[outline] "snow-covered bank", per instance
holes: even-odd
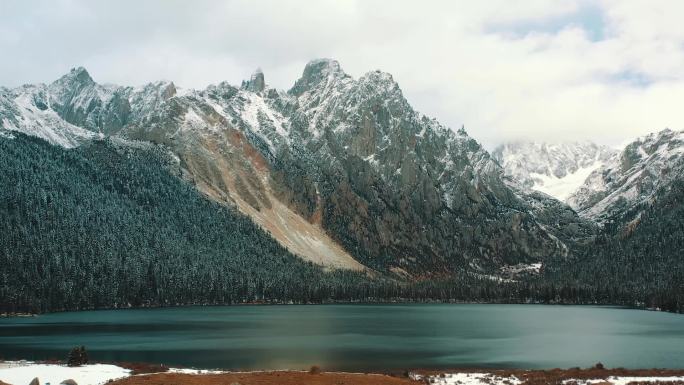
[[[130,370],[118,366],[105,364],[98,364],[86,365],[78,367],[69,367],[65,365],[53,364],[42,364],[25,361],[11,361],[7,362],[0,362],[0,381],[13,385],[28,385],[33,378],[38,378],[41,385],[49,384],[52,385],[58,385],[65,380],[72,379],[79,385],[96,385],[103,384],[111,380],[126,377],[130,375]]]
[[[290,370],[252,371],[234,371],[168,368],[161,366],[141,366],[137,369],[132,366],[128,369],[116,365],[102,364],[95,364],[78,367],[68,367],[64,365],[18,361],[0,362],[0,382],[15,385],[28,385],[33,378],[38,378],[41,385],[59,385],[66,380],[72,380],[79,385],[103,385],[113,380],[122,385],[167,385],[171,383],[191,385],[222,385],[234,383],[272,385],[298,385],[310,383],[325,385],[333,385],[344,383],[363,385],[414,385],[420,383],[427,383],[435,385],[514,385],[537,384],[588,385],[626,385],[634,383],[644,384],[653,383],[684,384],[684,370],[651,369],[641,370],[590,368],[555,369],[549,370],[495,369],[491,370],[483,369],[471,371],[464,369],[452,369],[447,372],[435,371],[419,371],[400,376],[368,373],[330,372],[318,372]],[[140,367],[148,371],[141,372]]]
[[[564,385],[596,385],[600,384],[611,385],[626,385],[634,383],[668,383],[677,384],[684,383],[684,376],[679,376],[675,375],[669,376],[646,376],[608,376],[603,378],[583,379],[567,378],[561,381],[551,376],[546,376],[539,377],[538,372],[532,371],[521,373],[517,376],[513,374],[499,375],[493,373],[479,372],[460,372],[437,374],[429,375],[411,374],[410,378],[414,380],[421,381],[427,380],[427,383],[437,385],[523,385],[530,381],[537,384],[541,380],[550,383],[561,383]]]
[[[200,369],[178,368],[169,368],[167,372],[167,373],[188,374],[218,374],[227,373],[227,371],[215,370]]]
[[[430,384],[441,385],[517,385],[522,384],[522,381],[513,375],[507,377],[503,377],[488,373],[446,373],[427,377]],[[414,375],[410,377],[415,380],[423,380],[425,376],[418,375]]]

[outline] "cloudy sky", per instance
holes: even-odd
[[[6,86],[52,81],[75,66],[85,66],[96,81],[135,85],[158,79],[173,80],[178,86],[198,88],[224,80],[237,84],[259,66],[272,86],[286,90],[298,78],[307,60],[327,56],[338,60],[345,71],[356,77],[376,68],[392,74],[414,107],[456,129],[463,123],[470,134],[490,148],[503,141],[525,139],[553,141],[588,139],[614,145],[630,138],[667,127],[684,129],[684,8],[683,0],[616,0],[612,1],[556,0],[415,1],[339,0],[152,1],[4,0],[0,3],[0,84]]]

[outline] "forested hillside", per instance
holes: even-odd
[[[245,216],[232,209],[207,199],[179,175],[179,164],[160,146],[138,143],[122,143],[109,139],[68,150],[40,139],[13,132],[13,139],[0,135],[0,267],[0,312],[37,312],[80,309],[199,304],[226,304],[261,301],[270,302],[376,301],[391,300],[445,300],[491,302],[596,303],[656,307],[673,311],[684,311],[684,262],[681,257],[684,246],[684,182],[679,181],[658,193],[655,202],[626,214],[641,213],[626,232],[619,219],[575,258],[548,260],[541,275],[525,274],[511,280],[464,271],[439,280],[400,280],[375,272],[362,273],[343,269],[328,271],[291,254]]]
[[[0,267],[0,311],[44,311],[49,310],[202,303],[230,303],[263,299],[280,300],[313,301],[325,298],[349,299],[351,295],[364,296],[371,284],[364,274],[340,270],[329,273],[292,255],[244,216],[204,198],[189,184],[172,174],[173,162],[158,146],[122,146],[107,140],[69,150],[49,144],[40,139],[14,133],[15,139],[0,138]]]
[[[122,143],[108,139],[72,149],[51,145],[39,138],[12,133],[13,139],[0,135],[0,260],[0,313],[49,311],[104,308],[257,302],[297,302],[405,300],[524,301],[531,295],[526,285],[499,282],[495,279],[462,273],[446,280],[400,281],[373,272],[365,273],[341,269],[329,271],[292,255],[242,214],[208,199],[182,178],[176,161],[160,146],[138,143]]]
[[[636,305],[673,311],[684,312],[684,180],[677,180],[657,191],[653,200],[633,207],[620,217],[613,218],[611,222],[607,223],[595,243],[586,248],[577,259],[552,263],[546,278],[549,283],[554,282],[560,287],[585,288],[585,292],[563,293],[559,295],[564,302],[573,301],[573,297],[579,302],[590,302]]]

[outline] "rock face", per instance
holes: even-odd
[[[610,220],[630,221],[635,219],[639,214],[633,214],[635,218],[623,218],[633,207],[646,204],[653,199],[655,192],[659,189],[667,189],[671,182],[684,178],[684,131],[666,130],[640,138],[629,144],[602,167],[592,172],[584,184],[569,197],[568,201],[584,217],[603,223]]]
[[[0,92],[0,120],[4,129],[23,131],[69,147],[102,135],[164,144],[179,158],[183,174],[212,199],[237,208],[271,233],[281,244],[305,259],[334,268],[370,269],[417,277],[446,275],[456,270],[492,271],[503,265],[539,262],[550,256],[568,255],[573,247],[573,235],[559,233],[559,223],[550,212],[566,211],[567,207],[554,200],[536,198],[512,185],[495,159],[462,129],[456,132],[413,110],[390,74],[374,70],[356,80],[344,72],[337,61],[325,59],[310,62],[289,92],[269,88],[260,70],[239,88],[223,83],[200,90],[179,90],[170,82],[156,82],[139,88],[97,85],[83,69],[76,69],[49,86],[38,85]],[[567,214],[567,221],[579,220],[571,209]]]
[[[492,155],[504,168],[507,175],[517,180],[522,186],[542,192],[564,201],[578,188],[582,185],[591,172],[599,168],[617,154],[617,150],[604,146],[600,146],[590,142],[558,143],[554,144],[535,142],[518,142],[501,145],[493,151]]]
[[[95,83],[86,70],[81,67],[73,69],[69,73],[48,86],[49,100],[49,107],[55,111],[66,121],[74,125],[85,128],[90,131],[107,134],[115,132],[122,128],[127,122],[130,115],[130,105],[124,88],[109,85],[105,86]]]
[[[42,138],[54,144],[69,148],[76,146],[97,136],[94,132],[67,122],[54,109],[50,108],[49,87],[41,85],[27,85],[11,90],[0,87],[0,122],[2,129],[19,131]]]
[[[501,169],[485,150],[463,131],[455,132],[413,110],[390,75],[375,70],[356,80],[344,73],[336,61],[320,60],[309,63],[280,108],[290,119],[292,133],[298,136],[302,145],[291,164],[311,164],[315,167],[304,167],[306,178],[315,188],[322,211],[322,224],[333,236],[365,264],[380,268],[387,267],[409,271],[431,272],[448,271],[463,265],[482,266],[503,264],[518,261],[537,261],[558,251],[555,243],[530,215],[527,205],[503,183]]]
[[[243,88],[248,90],[252,92],[258,93],[264,91],[266,86],[265,79],[264,75],[261,69],[257,69],[251,77],[249,81],[244,81],[242,87]]]

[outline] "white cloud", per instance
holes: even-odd
[[[684,91],[684,30],[680,27],[684,1],[589,0],[469,1],[328,0],[196,1],[139,1],[95,2],[71,0],[22,2],[9,0],[0,3],[0,84],[12,86],[22,83],[53,80],[73,66],[85,65],[97,81],[134,85],[161,78],[172,80],[182,86],[201,87],[224,80],[237,84],[259,66],[264,69],[268,82],[279,88],[290,88],[309,59],[334,56],[354,77],[377,68],[392,73],[411,102],[422,111],[455,128],[464,123],[470,134],[490,147],[501,141],[528,138],[551,140],[592,139],[609,144],[665,127],[684,128],[684,115],[679,107]]]

